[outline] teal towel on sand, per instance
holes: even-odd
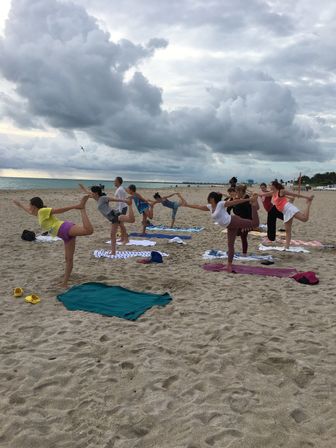
[[[74,286],[64,293],[57,296],[57,299],[62,302],[68,310],[74,310],[92,312],[108,316],[114,316],[130,320],[135,320],[153,306],[164,306],[169,303],[172,299],[168,293],[162,294],[156,294],[133,291],[119,286],[112,286],[101,283],[91,282]]]

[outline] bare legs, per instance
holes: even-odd
[[[259,226],[259,220],[257,208],[257,200],[255,197],[251,200],[252,210],[252,220],[243,219],[237,216],[233,215],[231,217],[231,221],[227,229],[228,258],[227,268],[227,272],[232,272],[232,265],[234,254],[234,245],[238,230],[241,229],[241,230],[253,228]]]
[[[314,195],[311,195],[307,200],[306,204],[306,208],[304,212],[298,212],[294,217],[302,222],[307,222],[309,219],[309,215],[310,209]]]
[[[142,214],[142,234],[144,235],[146,234],[147,220],[153,218],[153,210],[154,206],[152,204],[150,207],[145,210]]]
[[[65,269],[64,278],[63,282],[61,286],[63,287],[67,287],[68,282],[73,268],[73,260],[75,249],[76,242],[76,238],[72,238],[69,242],[64,244],[65,258]]]
[[[307,199],[306,208],[304,212],[299,211],[288,221],[284,223],[286,232],[285,249],[289,249],[292,235],[292,230],[293,218],[297,219],[302,222],[306,222],[309,220],[309,216],[310,208],[314,197],[313,195],[308,198]]]
[[[292,229],[293,219],[295,218],[291,218],[290,220],[284,223],[286,235],[285,233],[285,249],[289,249],[292,235]]]
[[[88,194],[82,198],[82,199],[80,203],[76,208],[80,210],[82,219],[82,225],[77,225],[77,224],[71,227],[69,231],[69,235],[74,237],[78,236],[82,236],[91,235],[93,232],[93,227],[90,221],[86,212],[85,206],[87,201],[89,198]]]
[[[93,232],[93,227],[87,215],[85,207],[87,201],[90,196],[84,196],[79,204],[76,208],[80,210],[82,219],[82,225],[73,225],[69,230],[69,235],[74,238],[64,244],[65,258],[65,269],[64,278],[62,286],[66,288],[73,268],[73,259],[75,250],[76,242],[76,236],[82,236],[91,235]]]
[[[116,243],[118,226],[120,226],[122,234],[122,241],[125,245],[128,241],[128,237],[126,229],[124,223],[134,223],[135,221],[134,212],[132,206],[132,202],[133,201],[129,200],[127,201],[128,207],[128,212],[126,215],[122,215],[124,214],[118,216],[118,222],[116,223],[112,223],[111,232],[111,247],[112,255],[116,255]]]

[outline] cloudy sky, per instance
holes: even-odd
[[[336,39],[336,3],[326,0],[175,0],[1,0],[0,11],[0,175],[22,175],[48,177],[109,178],[118,175],[135,180],[177,180],[225,181],[234,174],[242,179],[270,180],[275,177],[294,178],[301,171],[307,174],[336,170],[336,114],[334,105],[336,89],[336,54],[333,43]]]

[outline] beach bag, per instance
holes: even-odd
[[[306,271],[308,272],[302,272],[295,274],[292,278],[296,280],[298,282],[302,284],[305,284],[314,285],[319,283],[319,279],[314,272],[310,271]]]
[[[25,230],[22,232],[21,239],[27,241],[32,241],[36,240],[36,236],[35,232],[27,230]]]

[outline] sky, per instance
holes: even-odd
[[[333,43],[336,39],[336,3],[328,0],[207,0],[53,0],[0,0],[0,176],[17,176],[109,179],[118,175],[131,180],[225,182],[231,177],[269,181],[275,178],[294,179],[301,172],[307,175],[336,170],[336,114],[334,104],[336,89],[336,54]]]

